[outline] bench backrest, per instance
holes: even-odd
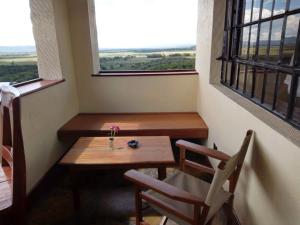
[[[21,124],[21,114],[20,95],[19,91],[15,88],[11,86],[5,86],[1,88],[1,102],[2,128],[1,135],[2,133],[2,167],[10,167],[12,170],[12,187],[13,191],[12,202],[13,214],[15,218],[24,218],[25,209],[26,201],[26,173],[25,158],[23,142]]]

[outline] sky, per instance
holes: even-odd
[[[98,31],[98,40],[99,48],[130,48],[163,47],[168,47],[190,45],[195,45],[196,41],[197,19],[197,6],[198,0],[95,0],[96,16],[96,20]]]
[[[0,46],[18,46],[35,45],[35,44],[32,32],[32,24],[30,19],[30,15],[29,0],[0,0]]]
[[[196,41],[197,4],[197,0],[104,0],[95,0],[96,10],[99,48],[127,48],[168,47],[186,45],[194,45]],[[29,0],[0,0],[0,46],[18,46],[35,45],[32,30],[32,26],[30,16]]]
[[[197,0],[95,0],[96,16],[99,48],[135,48],[168,47],[191,45],[195,45],[196,41],[197,13]],[[30,16],[29,0],[0,0],[0,46],[18,46],[35,45],[32,30],[32,26]],[[291,35],[297,32],[299,20],[299,14],[289,17],[287,30]],[[270,16],[272,11],[270,11],[272,0],[264,0],[263,15]],[[277,0],[275,7],[275,14],[282,12],[285,6],[286,0]],[[259,9],[260,0],[254,0],[254,17],[258,15]],[[300,0],[291,0],[291,9],[300,7]],[[251,12],[246,6],[246,11],[245,20],[249,21]],[[281,35],[280,28],[274,34],[275,39],[279,39]]]
[[[300,14],[296,14],[288,16],[287,20],[286,33],[286,37],[296,37],[297,35],[300,17]],[[281,40],[281,36],[283,21],[283,19],[278,19],[273,22],[272,35],[271,40]],[[285,11],[286,4],[286,0],[276,0],[274,8],[274,15],[282,13]],[[264,3],[262,13],[263,18],[271,16],[271,12],[273,0],[265,0]],[[262,23],[262,24],[265,29],[262,29],[260,33],[260,40],[268,40],[270,22]],[[255,0],[253,10],[253,20],[258,20],[259,16],[260,8],[260,0]],[[250,5],[252,1],[251,0],[247,0],[245,15],[244,22],[250,22],[251,13],[251,9]],[[300,8],[300,0],[290,0],[290,9]],[[253,26],[252,29],[250,42],[256,42],[257,26]],[[249,35],[245,34],[244,36],[244,40],[248,40]]]

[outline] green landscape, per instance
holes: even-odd
[[[173,70],[193,70],[195,67],[195,46],[190,47],[180,48],[168,48],[146,49],[102,49],[99,51],[100,69],[102,71],[150,71]],[[31,47],[19,49],[18,48],[12,49],[0,46],[0,82],[9,82],[13,84],[38,78],[37,59],[35,51],[36,50]],[[287,45],[284,49],[283,54],[283,61],[285,64],[289,64],[295,48],[296,47]],[[270,57],[275,59],[278,55],[278,48],[275,44],[270,51]],[[259,58],[266,54],[266,50],[263,46],[259,52]]]
[[[195,68],[195,50],[194,46],[189,48],[181,48],[159,49],[129,49],[101,50],[99,54],[100,62],[100,67],[101,71],[119,71],[138,70],[149,71],[172,70],[191,70]]]
[[[19,54],[9,53],[11,54],[0,54],[0,82],[9,82],[13,84],[22,82],[38,78],[37,59],[36,54],[31,53],[27,53]]]
[[[195,68],[195,49],[193,46],[188,48],[150,49],[105,49],[100,51],[99,56],[101,71],[117,71],[140,70],[150,71],[167,70],[190,70]],[[8,52],[1,51],[1,46],[0,48],[0,82],[5,82],[18,83],[33,79],[38,78],[37,59],[36,54],[32,50],[32,48],[22,49],[22,52],[18,49]]]

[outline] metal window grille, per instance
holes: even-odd
[[[221,83],[269,111],[299,129],[300,129],[300,21],[300,0],[227,0],[224,29],[223,48],[222,53]]]

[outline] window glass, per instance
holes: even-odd
[[[278,61],[279,57],[280,43],[281,39],[283,22],[283,18],[275,20],[272,23],[272,28],[270,46],[269,57],[271,61],[276,62]]]
[[[263,4],[262,17],[263,18],[271,17],[272,12],[273,0],[263,0]]]
[[[255,57],[256,50],[257,36],[257,32],[258,26],[257,24],[252,26],[251,27],[251,35],[250,39],[249,54],[249,59],[251,59]]]
[[[126,71],[130,70],[147,71],[174,70],[191,70],[195,69],[195,54],[197,23],[197,0],[190,0],[186,1],[180,0],[116,0],[95,0],[96,21],[98,34],[98,41],[100,66],[100,70],[105,71]]]
[[[257,104],[266,108],[271,112],[279,116],[284,120],[295,125],[300,130],[300,85],[293,79],[291,74],[297,74],[299,77],[300,54],[296,54],[300,45],[298,37],[299,32],[300,16],[298,9],[300,1],[288,0],[243,0],[244,6],[243,10],[245,14],[243,22],[246,22],[237,27],[233,26],[233,31],[238,35],[224,36],[224,45],[231,43],[233,48],[237,45],[238,49],[228,53],[229,57],[222,60],[224,65],[230,58],[231,69],[227,71],[227,79],[232,81],[231,89],[235,89],[246,98],[251,99]],[[296,96],[291,95],[291,87],[298,87]],[[236,16],[241,14],[240,9],[235,7],[237,11],[233,16],[235,20],[240,18]],[[285,12],[288,7],[293,8],[297,8],[296,10]],[[222,67],[222,76],[226,71]],[[239,52],[239,57],[235,57],[236,52]],[[227,47],[223,46],[223,54]],[[236,4],[240,1],[232,1]],[[222,79],[221,83],[225,83]]]
[[[292,10],[300,8],[300,1],[298,0],[290,0],[290,5],[289,9]]]
[[[243,28],[242,40],[241,55],[242,58],[247,58],[248,49],[249,37],[249,26]]]
[[[265,22],[261,24],[260,32],[259,43],[258,59],[260,60],[264,60],[266,58],[267,52],[268,43],[269,39],[270,23],[271,22]]]
[[[0,78],[0,82],[9,82],[13,84],[38,78],[37,60],[35,44],[32,31],[32,25],[30,17],[30,9],[28,0],[18,1],[20,0],[10,0],[8,1],[1,1],[0,14]]]
[[[293,61],[294,57],[293,57],[295,52],[296,44],[297,37],[299,24],[300,18],[300,14],[294,14],[296,15],[291,15],[287,17],[286,30],[285,36],[283,49],[282,62],[285,64],[289,65],[293,65]]]
[[[244,19],[244,23],[247,23],[251,21],[252,4],[252,0],[245,0],[245,4]]]
[[[259,18],[260,10],[261,0],[254,0],[253,5],[253,10],[252,21],[257,21]]]
[[[286,8],[286,0],[275,0],[274,11],[273,10],[273,15],[276,15],[284,13]]]
[[[264,68],[256,67],[255,76],[255,84],[254,97],[258,100],[260,101],[262,96],[263,85],[264,81]]]

